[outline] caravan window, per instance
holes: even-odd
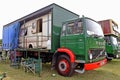
[[[35,29],[36,25],[36,23],[34,21],[32,24],[32,29]]]
[[[42,32],[42,19],[38,19],[40,20],[37,20],[37,33]]]
[[[27,29],[25,28],[26,29],[21,29],[20,32],[20,36],[26,36],[27,34]]]

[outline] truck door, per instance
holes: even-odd
[[[106,44],[106,52],[108,53],[112,53],[112,49],[113,51],[112,47],[112,43],[110,37],[111,36],[105,36]]]
[[[84,42],[83,33],[83,29],[81,24],[83,24],[79,21],[75,21],[73,22],[69,22],[66,24],[65,24],[63,28],[65,29],[63,29],[63,33],[64,33],[66,34],[62,36],[61,40],[63,44],[61,45],[63,45],[67,48],[73,51],[76,55],[79,54],[79,53],[85,51],[83,50],[84,48]]]

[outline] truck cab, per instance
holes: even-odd
[[[109,54],[107,56],[108,60],[112,60],[112,58],[118,58],[119,57],[118,54],[118,44],[117,37],[115,36],[105,36],[106,44],[106,52]]]
[[[82,73],[86,70],[91,70],[97,68],[106,64],[105,51],[105,44],[104,35],[102,31],[101,26],[95,21],[91,19],[86,17],[83,17],[78,19],[72,20],[70,20],[63,23],[63,27],[61,31],[60,44],[60,48],[58,50],[59,55],[60,53],[62,54],[58,56],[57,61],[57,70],[59,74],[66,75],[72,75],[70,74],[74,71],[71,70],[75,70],[77,72]],[[72,68],[71,66],[72,64]],[[66,53],[68,54],[65,54]]]
[[[98,22],[101,26],[104,34],[106,43],[105,44],[105,48],[107,55],[107,60],[109,60],[109,61],[113,59],[114,58],[118,58],[119,57],[118,54],[118,40],[117,42],[119,33],[118,29],[119,31],[117,23],[115,22],[111,19],[106,19],[108,20],[102,20]]]

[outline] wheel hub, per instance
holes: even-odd
[[[65,71],[67,68],[67,66],[65,62],[63,61],[62,60],[59,64],[59,68],[61,71]]]

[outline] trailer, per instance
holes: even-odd
[[[51,67],[52,69],[56,69],[59,74],[65,76],[71,76],[74,72],[75,71],[81,73],[82,73],[86,70],[92,70],[102,66],[106,64],[107,62],[105,52],[105,45],[104,36],[100,25],[94,20],[90,18],[84,17],[79,18],[79,15],[64,8],[54,3],[50,5],[30,14],[10,23],[4,26],[3,28],[12,24],[17,21],[20,25],[19,32],[15,32],[18,34],[17,45],[17,49],[15,46],[13,50],[20,54],[16,54],[21,57],[39,59],[41,59],[42,63],[47,63],[51,62]],[[3,31],[3,35],[5,35],[4,30]]]
[[[112,60],[114,58],[118,58],[119,57],[118,54],[118,40],[117,42],[119,34],[118,28],[118,24],[111,19],[109,19],[105,20],[99,21],[99,23],[101,26],[103,30],[103,32],[105,36],[106,44],[106,48],[107,58],[108,60]]]

